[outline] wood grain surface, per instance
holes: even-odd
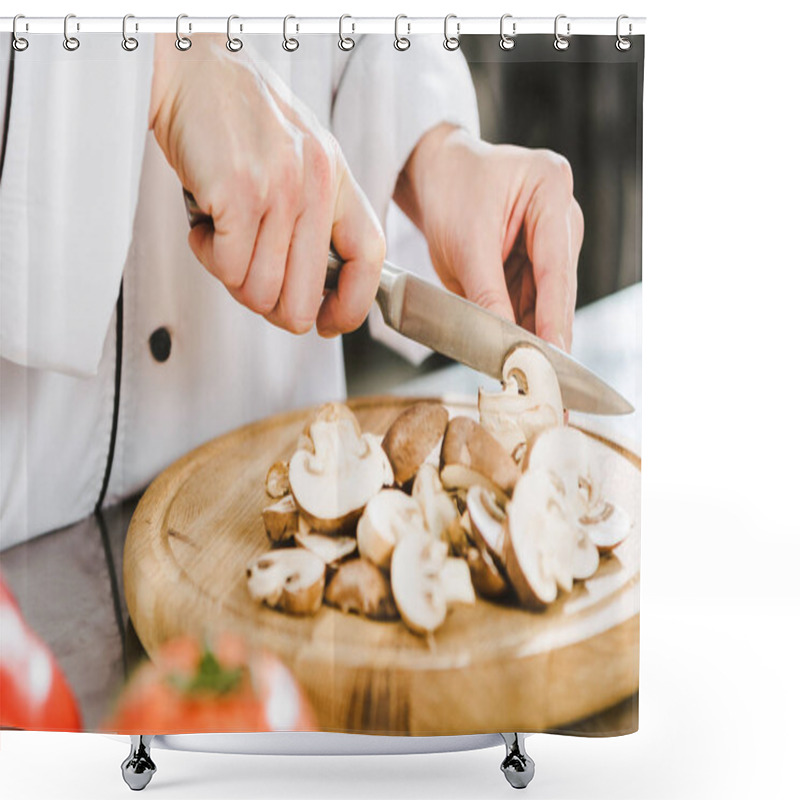
[[[614,705],[637,691],[639,647],[640,461],[634,454],[594,435],[591,444],[601,459],[608,497],[632,514],[635,530],[590,580],[580,583],[541,613],[479,599],[474,607],[456,607],[431,643],[409,632],[401,622],[373,622],[326,606],[314,617],[294,617],[256,604],[247,592],[245,564],[269,548],[261,517],[265,474],[273,461],[290,457],[311,408],[253,423],[212,441],[181,458],[157,478],[140,501],[130,525],[124,550],[124,588],[131,619],[149,655],[164,641],[185,633],[200,635],[220,627],[235,630],[281,656],[309,694],[323,730],[404,735],[438,735],[557,729]],[[383,397],[361,398],[349,403],[365,431],[382,434],[400,411],[420,398]],[[447,400],[449,413],[478,417],[474,402]]]

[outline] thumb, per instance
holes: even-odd
[[[465,253],[455,271],[458,280],[467,299],[482,307],[511,321],[515,321],[515,316],[507,288],[500,244],[495,248],[474,246]]]

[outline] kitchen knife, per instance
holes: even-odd
[[[521,327],[445,289],[428,282],[386,261],[383,265],[376,300],[386,323],[401,334],[461,363],[497,379],[501,379],[503,364],[510,351],[520,344],[533,345],[548,358],[557,375],[565,408],[596,414],[626,414],[634,410],[629,402],[594,373],[567,354]],[[336,290],[342,260],[332,249],[329,254],[325,284],[326,291]],[[201,223],[213,224],[210,218],[200,210],[191,194],[183,190],[191,227]]]

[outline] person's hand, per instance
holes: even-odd
[[[445,286],[478,304],[514,321],[564,350],[570,349],[577,285],[577,261],[583,237],[583,215],[573,195],[571,168],[565,158],[547,150],[533,150],[515,146],[487,144],[452,126],[441,125],[423,135],[400,176],[394,199],[426,236],[433,264]]]
[[[385,246],[381,228],[365,196],[355,182],[333,136],[288,91],[275,76],[262,76],[242,52],[231,54],[224,48],[225,37],[203,34],[194,37],[190,52],[177,52],[171,36],[157,36],[149,121],[158,143],[186,189],[193,194],[200,209],[213,219],[213,225],[199,224],[189,234],[189,246],[209,272],[220,280],[237,300],[276,325],[294,333],[305,333],[316,323],[320,334],[329,336],[356,329],[365,319],[377,290]],[[336,291],[322,298],[330,242],[344,261]]]

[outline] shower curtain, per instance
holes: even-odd
[[[27,34],[21,19],[0,40],[0,668],[0,728],[146,733],[313,730],[399,735],[453,735],[506,730],[616,736],[638,728],[642,76],[645,39],[625,34],[577,35],[557,19],[554,34],[523,34],[505,17],[496,34],[463,35],[457,18],[444,20],[443,34],[417,33],[399,17],[392,35],[363,33],[345,15],[337,33],[303,35],[302,20],[284,19],[282,36],[252,33],[231,17],[225,33],[196,32],[178,18],[176,34],[142,32],[127,18],[121,34],[83,33],[68,17],[62,34]],[[496,370],[475,363],[502,318],[517,325],[498,334]],[[453,294],[495,315],[478,317]]]

